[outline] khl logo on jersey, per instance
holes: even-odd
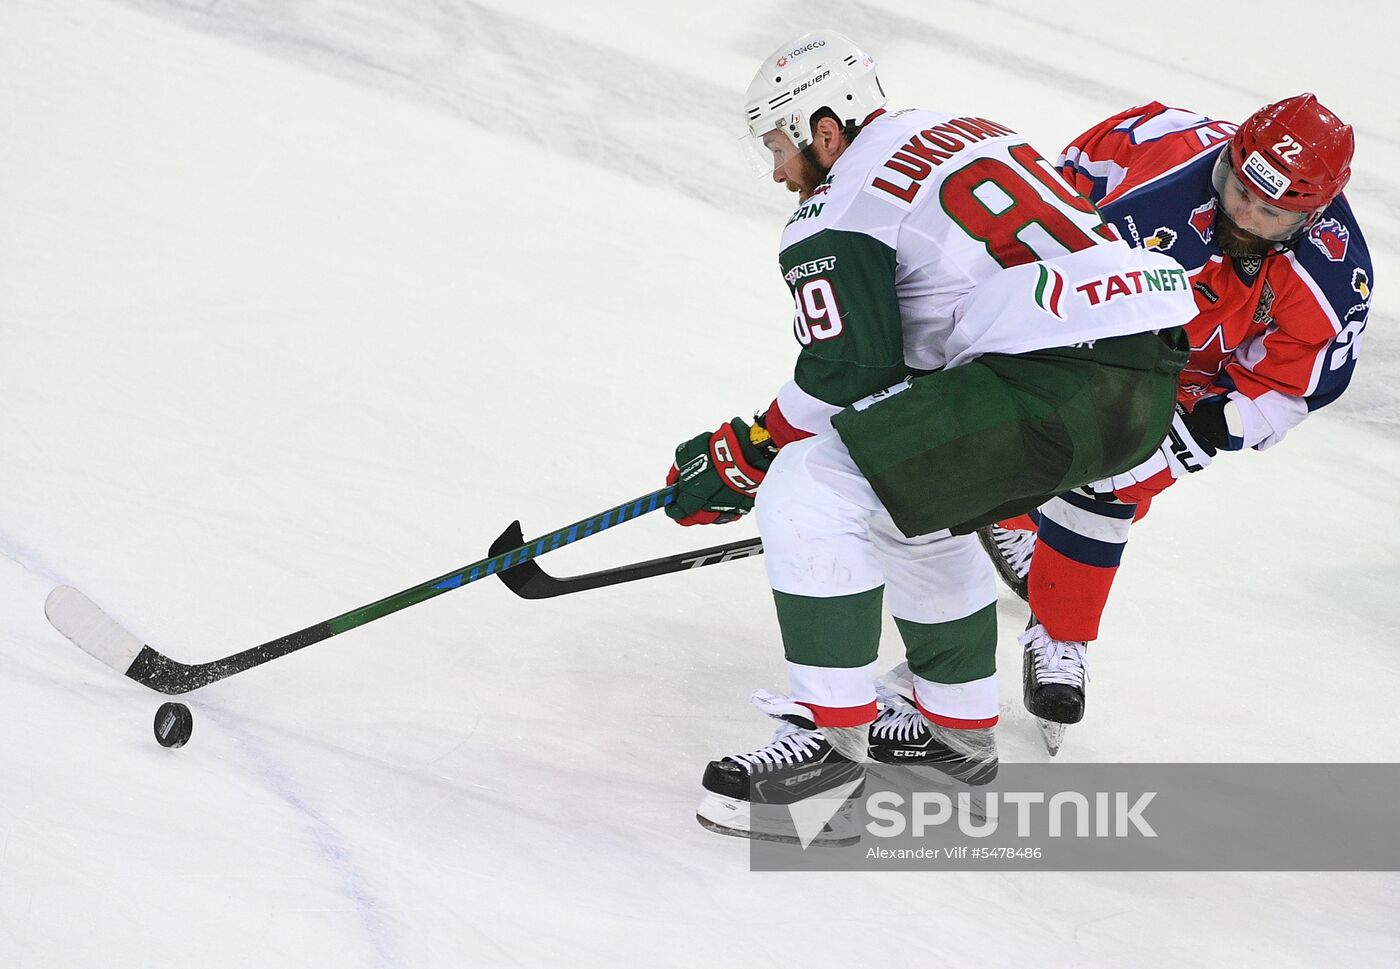
[[[1331,261],[1340,261],[1345,258],[1349,240],[1349,229],[1335,218],[1328,218],[1317,223],[1308,233],[1309,240]]]
[[[1215,220],[1215,212],[1216,200],[1212,199],[1192,210],[1189,219],[1189,224],[1204,243],[1209,243],[1212,239]]]

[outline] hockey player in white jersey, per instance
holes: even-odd
[[[995,595],[993,574],[971,534],[979,526],[1037,506],[1044,498],[1134,465],[1162,440],[1172,413],[1175,377],[1185,359],[1179,329],[1196,311],[1181,267],[1165,255],[1128,248],[1021,137],[1001,123],[944,112],[887,111],[872,59],[840,34],[824,31],[804,35],[767,57],[749,90],[747,116],[754,142],[770,161],[773,177],[798,193],[799,203],[784,232],[779,261],[794,298],[793,328],[800,349],[793,378],[752,424],[737,418],[679,445],[669,479],[679,487],[669,514],[684,524],[725,522],[756,507],[789,670],[790,696],[756,693],[759,708],[782,722],[771,744],[709,764],[699,820],[722,833],[751,836],[750,803],[789,801],[847,784],[866,760],[931,765],[973,784],[996,774]],[[877,698],[874,670],[884,602],[895,618],[907,655]]]

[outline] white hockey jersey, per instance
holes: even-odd
[[[851,403],[912,375],[960,365],[988,353],[1018,353],[1186,324],[1197,311],[1183,269],[1167,255],[1129,247],[1020,135],[994,121],[907,109],[875,117],[836,162],[825,182],[793,212],[782,237],[780,263],[794,299],[794,333],[801,349],[793,380],[783,387],[769,412],[768,426],[779,444],[829,428],[831,416]]]

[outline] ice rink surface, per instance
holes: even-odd
[[[869,966],[1392,966],[1400,963],[1400,878],[1369,873],[750,874],[746,843],[705,833],[692,819],[706,760],[763,743],[769,727],[746,702],[753,688],[784,686],[772,604],[757,560],[547,602],[520,601],[494,581],[436,599],[189,696],[195,736],[182,751],[158,748],[149,724],[160,699],[76,650],[44,622],[43,597],[59,582],[77,585],[145,640],[184,662],[212,660],[473,562],[513,517],[536,535],[659,486],[674,442],[768,402],[794,357],[774,245],[792,198],[746,170],[734,146],[744,89],[763,55],[809,25],[843,29],[877,54],[891,102],[982,115],[1016,127],[1047,155],[1108,113],[1153,98],[1237,121],[1265,102],[1310,89],[1357,127],[1356,173],[1348,192],[1369,240],[1380,288],[1352,390],[1267,455],[1234,455],[1170,495],[1136,533],[1094,657],[1091,711],[1060,757],[1083,761],[1395,761],[1400,758],[1400,655],[1391,608],[1400,585],[1400,333],[1389,287],[1400,250],[1400,78],[1380,2],[1061,10],[1002,2],[702,5],[235,0],[6,0],[0,4],[0,914],[0,967],[45,967]],[[682,532],[657,514],[546,560],[568,573],[748,536],[751,524]],[[1018,694],[1020,602],[1002,596],[1003,759],[1045,758]]]

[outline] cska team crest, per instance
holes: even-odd
[[[1342,261],[1346,255],[1349,239],[1349,230],[1336,218],[1328,218],[1317,223],[1308,233],[1309,240],[1331,261]]]
[[[1214,198],[1192,210],[1189,219],[1189,224],[1204,243],[1209,243],[1212,237],[1215,219],[1215,208],[1216,202]]]

